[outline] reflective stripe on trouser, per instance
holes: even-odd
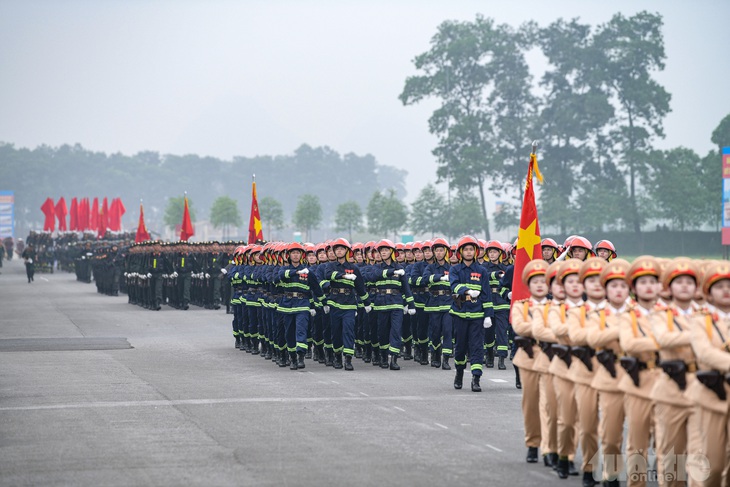
[[[378,319],[378,340],[381,350],[389,349],[391,354],[398,354],[402,346],[402,330],[403,312],[401,308],[400,309],[377,311]]]
[[[558,454],[562,457],[572,456],[575,452],[576,431],[575,426],[577,413],[574,394],[574,382],[555,376],[553,376],[553,382],[557,404],[557,424]]]
[[[456,342],[454,358],[454,362],[458,368],[465,368],[467,359],[467,351],[471,365],[471,370],[473,375],[482,375],[484,333],[483,322],[483,318],[473,319],[464,319],[457,316],[452,316],[453,327],[456,338]]]
[[[539,406],[539,373],[534,371],[521,368],[520,375],[522,386],[522,408],[525,436],[525,446],[538,448],[541,443],[541,426]]]
[[[500,310],[495,312],[495,316],[493,318],[494,325],[490,328],[494,328],[495,339],[493,341],[496,346],[496,351],[495,355],[498,357],[507,357],[509,354],[509,341],[508,332],[510,327],[509,322],[509,311],[504,311]]]
[[[599,403],[600,417],[599,430],[601,442],[603,473],[603,480],[607,481],[615,479],[624,469],[624,465],[622,451],[624,418],[625,418],[623,392],[609,392],[599,391]]]
[[[543,454],[558,452],[557,441],[557,403],[553,381],[553,375],[549,373],[542,373],[541,371],[539,381],[539,403],[541,430],[541,444],[540,448]]]
[[[452,355],[453,351],[453,340],[452,336],[453,330],[453,323],[452,316],[447,312],[434,312],[430,314],[430,328],[429,332],[430,338],[430,347],[431,351],[441,351],[446,355]]]
[[[355,332],[356,316],[357,311],[336,308],[332,307],[330,312],[330,316],[332,335],[332,340],[334,352],[337,353],[344,351],[345,355],[354,355]]]
[[[646,485],[648,461],[647,457],[650,444],[651,430],[657,431],[653,428],[654,418],[652,401],[632,394],[624,394],[624,405],[628,430],[625,453],[626,457],[627,487],[642,487]]]
[[[415,320],[414,319],[415,315],[413,316],[407,314],[402,316],[402,339],[403,343],[411,343],[412,339],[413,339],[412,324]]]
[[[587,385],[579,383],[575,383],[574,388],[574,394],[576,402],[578,424],[579,440],[579,445],[581,449],[582,462],[581,469],[584,472],[593,472],[593,460],[598,451],[598,394],[596,390]]]
[[[303,312],[289,313],[282,313],[284,324],[287,350],[290,352],[303,351],[307,349],[306,338],[307,340],[307,328],[310,316],[308,311]]]

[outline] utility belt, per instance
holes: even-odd
[[[713,391],[721,401],[727,400],[726,390],[725,392],[724,381],[730,385],[730,372],[723,377],[722,373],[716,370],[710,370],[708,371],[698,371],[696,374],[697,379],[706,387]]]
[[[308,298],[308,297],[305,293],[295,292],[285,292],[284,295],[285,297],[290,298],[299,299]]]
[[[606,369],[613,378],[616,378],[616,372],[615,363],[618,357],[616,355],[613,350],[607,349],[596,352],[596,358],[599,363]]]
[[[331,294],[350,295],[354,292],[350,289],[346,288],[331,288]]]
[[[686,373],[693,373],[697,372],[697,367],[696,362],[685,363],[683,360],[667,360],[661,362],[661,366],[665,373],[669,375],[671,379],[675,381],[680,389],[681,390],[686,390]]]
[[[492,287],[491,289],[492,293],[498,294],[500,290],[500,289],[496,287]]]
[[[537,342],[532,338],[528,337],[514,336],[514,342],[517,347],[523,349],[527,354],[530,359],[534,359],[534,354],[533,347]]]
[[[435,296],[440,296],[451,295],[451,291],[449,290],[444,290],[446,289],[442,290],[430,290],[430,293]]]
[[[632,380],[635,386],[639,388],[639,374],[641,370],[654,369],[656,366],[656,361],[648,362],[644,362],[640,361],[635,357],[630,356],[620,357],[620,363]]]
[[[583,362],[587,369],[592,372],[593,370],[592,357],[595,356],[595,350],[589,347],[583,346],[572,346],[571,349],[571,354]]]
[[[567,345],[555,344],[551,344],[551,348],[555,356],[564,361],[569,368],[572,360],[571,357],[571,347]]]
[[[377,292],[376,293],[380,295],[401,295],[402,291],[398,289],[379,289],[375,291]]]
[[[416,288],[412,288],[412,293],[423,293],[427,292],[427,288],[425,287],[414,287]]]
[[[552,343],[548,342],[540,342],[540,347],[544,354],[545,353],[551,362],[555,353],[552,349]]]

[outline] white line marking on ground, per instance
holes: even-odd
[[[396,406],[396,407],[393,408],[402,412],[405,412],[405,410],[401,408]]]
[[[315,375],[315,373],[310,371],[307,371],[307,373],[314,375]]]
[[[462,423],[461,426],[466,427],[471,426],[471,424]]]
[[[340,385],[339,384],[339,382],[335,381],[331,381],[332,383]]]
[[[486,446],[491,449],[498,452],[502,452],[504,451],[500,449],[493,446],[489,444],[486,445]]]
[[[46,282],[50,282],[49,281],[47,278],[43,277],[40,278]]]
[[[448,427],[443,425],[439,423],[434,423],[435,425],[444,429],[448,429]]]
[[[9,411],[24,411],[70,409],[84,409],[130,407],[153,407],[197,405],[233,404],[252,403],[305,403],[328,402],[359,402],[382,401],[386,402],[409,401],[422,401],[434,399],[421,396],[389,396],[364,398],[359,396],[353,397],[277,397],[243,398],[199,399],[166,400],[130,401],[104,402],[74,403],[28,406],[20,406],[0,407],[0,412]]]
[[[369,395],[363,392],[359,392],[362,396],[367,397],[369,397]]]
[[[502,379],[488,379],[491,381],[497,383],[506,383],[509,381]]]

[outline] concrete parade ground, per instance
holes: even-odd
[[[462,391],[452,388],[454,373],[401,360],[402,371],[383,370],[354,358],[355,371],[336,370],[307,360],[305,370],[293,371],[234,348],[230,314],[193,307],[184,312],[165,306],[158,313],[128,304],[126,295],[111,297],[98,294],[94,285],[77,282],[71,273],[35,274],[35,282],[28,285],[22,260],[14,259],[0,268],[0,485],[183,485],[320,486],[341,485],[396,486],[580,485],[580,476],[561,481],[550,468],[525,462],[520,391],[515,388],[512,365],[505,371],[485,369],[481,393],[470,392],[468,370]]]

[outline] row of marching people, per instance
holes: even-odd
[[[543,464],[556,470],[559,478],[568,478],[578,446],[582,456],[583,486],[592,486],[599,482],[616,487],[624,477],[628,486],[641,486],[654,479],[661,485],[728,485],[730,462],[730,426],[727,395],[730,390],[730,264],[723,261],[698,261],[685,258],[666,260],[643,255],[630,263],[611,255],[608,259],[597,257],[560,261],[532,260],[525,267],[520,277],[528,288],[531,298],[514,303],[510,315],[518,350],[513,362],[520,369],[527,463],[536,463],[541,449]],[[655,451],[656,471],[652,471],[649,451]]]

